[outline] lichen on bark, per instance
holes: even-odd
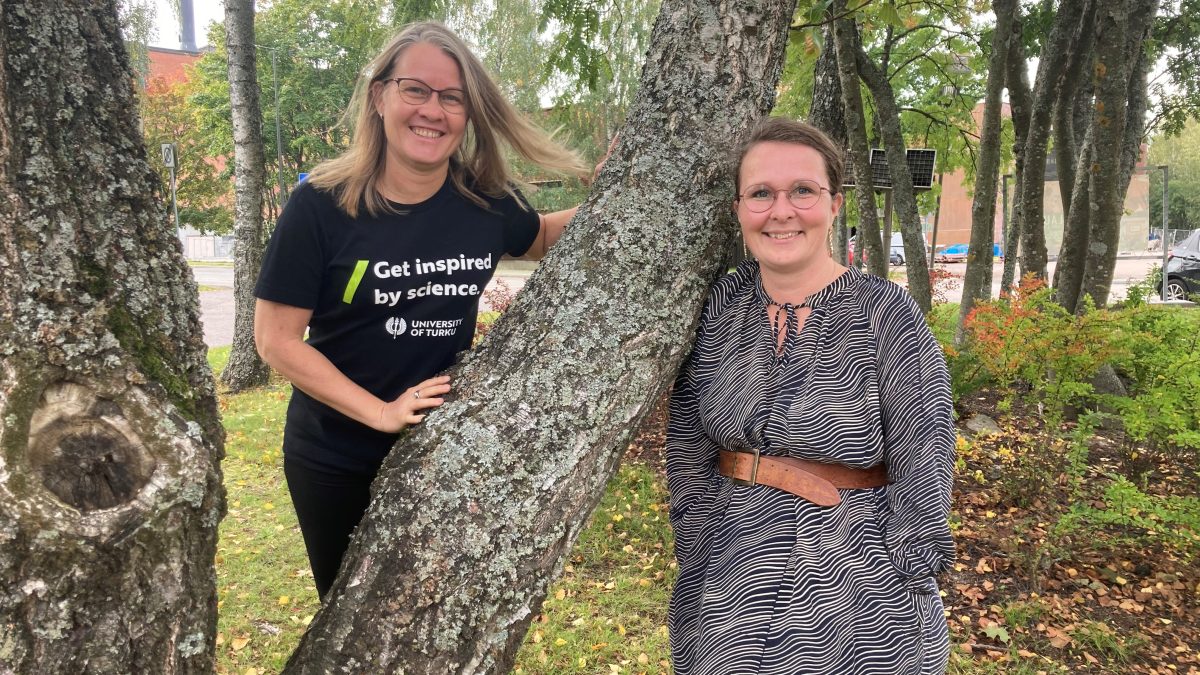
[[[196,288],[168,221],[142,145],[130,70],[112,2],[65,1],[57,3],[6,2],[0,5],[0,314],[0,628],[0,664],[17,672],[211,672],[215,626],[215,538],[224,503],[218,464],[223,438],[196,307]]]

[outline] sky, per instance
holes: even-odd
[[[151,45],[171,49],[179,49],[179,29],[169,0],[155,0],[155,23],[157,35],[151,40]],[[193,9],[197,48],[207,45],[208,25],[214,22],[219,23],[223,21],[224,11],[222,0],[193,0]]]

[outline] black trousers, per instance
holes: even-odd
[[[323,600],[333,584],[353,531],[360,522],[368,507],[370,498],[370,486],[375,477],[375,473],[367,474],[321,471],[290,460],[284,458],[284,472],[291,498],[300,526],[319,597]]]

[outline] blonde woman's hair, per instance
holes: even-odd
[[[439,48],[457,63],[461,71],[467,102],[467,130],[450,163],[449,176],[455,188],[472,202],[487,209],[487,203],[479,192],[496,198],[506,194],[515,196],[517,182],[503,156],[502,142],[528,161],[554,172],[587,176],[588,172],[577,155],[561,146],[525,118],[505,97],[464,41],[439,22],[416,22],[408,25],[393,37],[360,75],[344,120],[350,128],[351,141],[348,149],[339,156],[316,166],[306,179],[316,187],[332,192],[342,210],[356,218],[363,206],[371,216],[396,211],[377,189],[384,170],[387,143],[382,122],[374,107],[375,83],[384,81],[405,49],[417,43],[429,43]]]

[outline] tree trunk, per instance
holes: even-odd
[[[857,51],[856,62],[858,70],[871,93],[876,105],[877,117],[881,127],[892,185],[892,195],[904,245],[909,292],[923,312],[928,314],[932,307],[931,287],[929,269],[925,253],[925,245],[910,172],[906,160],[906,148],[900,124],[899,112],[891,85],[883,71],[868,56],[859,43]],[[884,265],[888,261],[885,252]]]
[[[1024,150],[1023,172],[1019,186],[1019,208],[1015,222],[1020,231],[1020,260],[1022,275],[1032,273],[1044,280],[1047,275],[1047,253],[1045,239],[1044,213],[1045,169],[1054,99],[1062,87],[1069,47],[1076,39],[1087,0],[1061,0],[1055,15],[1053,26],[1041,54],[1030,109],[1031,113]]]
[[[860,265],[865,250],[871,273],[887,278],[888,254],[884,252],[875,200],[871,166],[869,161],[870,149],[858,71],[855,59],[858,49],[857,31],[852,19],[840,19],[834,22],[834,35],[839,81],[845,114],[850,163],[853,167],[855,183],[855,194],[859,217],[856,230],[860,248],[857,261]],[[831,7],[831,12],[837,16],[846,13],[846,0],[837,0]]]
[[[1084,69],[1091,64],[1095,35],[1095,21],[1096,3],[1089,3],[1082,20],[1079,38],[1071,48],[1062,86],[1054,101],[1053,140],[1056,159],[1058,180],[1064,223],[1069,217],[1077,165],[1088,166],[1077,162],[1082,143],[1079,139],[1086,134],[1086,130],[1075,128],[1078,109],[1076,104],[1078,98],[1091,96],[1091,86],[1084,86],[1090,75]],[[1062,264],[1060,255],[1055,270]],[[1090,115],[1087,119],[1090,126]]]
[[[619,143],[571,227],[482,345],[455,368],[455,396],[402,438],[390,454],[373,489],[372,505],[356,533],[332,593],[287,666],[287,673],[395,672],[442,673],[506,672],[562,561],[597,503],[634,429],[673,377],[688,350],[709,284],[725,269],[734,233],[728,144],[771,108],[795,3],[781,0],[668,0],[663,3],[638,94]]]
[[[1107,304],[1114,272],[1128,180],[1139,149],[1144,122],[1147,61],[1145,57],[1146,38],[1157,8],[1157,0],[1124,0],[1098,9],[1100,39],[1096,48],[1096,109],[1093,116],[1095,158],[1089,190],[1094,206],[1080,298],[1075,306],[1081,310],[1083,294],[1090,296],[1095,306],[1101,307]]]
[[[813,97],[808,116],[808,122],[825,132],[834,142],[839,149],[848,148],[848,142],[843,98],[833,31],[830,25],[824,29],[824,47],[814,66],[814,76]],[[848,230],[846,226],[845,208],[836,220],[831,245],[832,255],[836,261],[844,265],[848,262]]]
[[[1074,174],[1075,185],[1066,191],[1072,195],[1072,204],[1065,211],[1063,240],[1053,279],[1055,301],[1072,313],[1075,309],[1083,278],[1089,240],[1089,224],[1092,214],[1092,197],[1090,186],[1093,168],[1096,164],[1096,150],[1094,140],[1095,126],[1090,123],[1077,160],[1078,170]]]
[[[146,159],[133,89],[133,74],[118,26],[115,2],[70,0],[54,3],[0,1],[0,420],[0,629],[0,671],[8,673],[207,673],[213,671],[216,603],[214,560],[217,527],[224,505],[218,464],[223,439],[198,316],[197,290],[163,206],[162,191]]]
[[[1027,63],[1023,42],[1023,23],[1019,3],[1013,9],[1013,20],[1009,42],[1010,53],[1006,63],[1006,86],[1009,92],[1010,111],[1014,132],[1014,186],[1013,201],[1006,236],[1001,287],[1002,295],[1013,287],[1019,251],[1021,226],[1019,222],[1021,186],[1024,173],[1026,140],[1031,117],[1032,95],[1027,73]]]
[[[964,335],[963,324],[977,300],[990,299],[997,188],[1000,164],[1001,97],[1005,82],[1013,13],[1016,8],[1016,0],[994,0],[993,5],[996,21],[989,59],[984,112],[972,207],[972,226],[955,340],[961,344]]]
[[[226,367],[221,375],[222,382],[233,392],[265,384],[270,372],[269,366],[259,357],[254,341],[254,311],[256,302],[253,291],[260,269],[263,246],[263,191],[265,183],[265,167],[261,111],[255,61],[254,0],[225,0],[225,23],[234,147],[234,232],[235,238],[234,285],[235,313],[233,342]]]

